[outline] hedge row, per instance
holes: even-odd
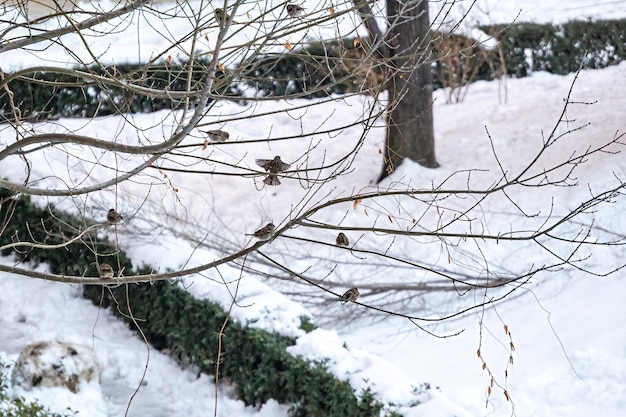
[[[384,405],[376,401],[369,390],[363,392],[357,397],[348,383],[337,379],[328,373],[323,363],[312,363],[293,356],[285,349],[295,343],[295,339],[253,328],[229,320],[223,334],[219,371],[221,380],[234,383],[239,398],[249,405],[260,405],[271,399],[291,405],[291,415],[301,417],[379,417]],[[187,360],[209,375],[215,375],[218,345],[218,334],[228,314],[216,303],[196,299],[175,283],[160,281],[152,284],[134,284],[105,289],[99,286],[84,286],[84,294],[96,304],[108,307],[133,329],[137,330],[130,320],[125,301],[128,296],[133,316],[141,319],[137,321],[149,341],[157,349],[168,349],[174,354]],[[0,246],[19,239],[32,239],[50,244],[59,243],[86,226],[82,220],[64,213],[56,212],[53,207],[41,208],[31,204],[28,197],[12,197],[6,190],[0,189],[0,219],[11,219],[0,237]],[[82,244],[73,244],[62,249],[50,250],[31,248],[23,252],[4,250],[2,256],[12,255],[24,262],[38,263],[46,262],[53,273],[75,275],[97,276],[97,272],[91,263],[95,260],[92,251]],[[126,275],[150,272],[150,268],[145,266],[136,271],[122,250],[118,253],[114,246],[103,238],[93,235],[91,241],[97,241],[97,251],[119,259]],[[113,261],[101,256],[98,261],[117,265],[117,260]],[[383,410],[384,415],[395,416],[399,414]],[[14,210],[12,217],[6,215]]]
[[[626,20],[602,20],[597,21],[574,21],[558,25],[526,23],[482,26],[481,30],[493,36],[501,42],[501,51],[480,49],[477,45],[463,50],[458,54],[457,64],[451,64],[449,50],[435,51],[436,60],[432,67],[435,88],[450,85],[449,71],[463,72],[449,65],[473,65],[471,80],[490,80],[504,73],[516,77],[523,77],[534,71],[546,71],[557,74],[573,73],[580,68],[601,68],[615,64],[626,58]],[[360,88],[360,84],[349,78],[346,63],[358,64],[359,58],[344,59],[347,52],[355,49],[353,40],[347,39],[341,45],[336,42],[314,42],[301,49],[295,49],[289,53],[263,55],[239,64],[237,78],[220,71],[217,75],[216,92],[227,96],[242,97],[242,86],[251,86],[264,96],[294,95],[307,98],[346,93]],[[149,112],[180,107],[182,103],[165,98],[156,98],[130,92],[118,86],[104,85],[63,74],[48,72],[37,72],[13,78],[8,74],[8,87],[14,94],[14,104],[18,108],[22,119],[39,120],[62,117],[89,117],[128,112]],[[138,83],[145,87],[175,91],[186,91],[189,77],[192,89],[202,89],[208,62],[200,61],[191,67],[185,63],[144,67],[138,64],[128,64],[111,67],[86,69],[96,74],[111,73],[125,82]],[[0,80],[0,121],[13,120],[8,94]]]
[[[597,69],[617,64],[626,58],[626,20],[600,20],[596,21],[573,21],[557,25],[525,23],[510,25],[502,25],[480,26],[481,30],[493,36],[501,42],[505,57],[507,73],[517,77],[523,77],[534,71],[544,71],[561,75],[577,71],[581,67],[587,69]]]
[[[183,105],[181,101],[138,94],[118,85],[106,84],[95,82],[96,78],[78,77],[69,74],[49,71],[39,71],[32,73],[24,73],[17,77],[7,73],[5,80],[0,80],[0,121],[14,121],[12,103],[18,110],[22,120],[41,120],[56,119],[60,117],[90,117],[124,113],[147,113],[165,109],[177,109]],[[78,68],[84,72],[99,76],[106,76],[116,78],[123,84],[132,84],[147,88],[172,92],[187,91],[189,77],[191,90],[203,89],[208,62],[199,62],[192,67],[183,63],[174,65],[155,65],[147,67],[136,64],[127,64],[105,67]],[[216,75],[215,92],[224,95],[241,96],[240,92],[231,89],[223,71],[217,71]],[[13,94],[13,102],[4,88],[6,83]]]

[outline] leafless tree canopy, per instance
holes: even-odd
[[[578,172],[590,157],[623,149],[624,135],[596,139],[591,146],[572,150],[566,139],[586,125],[569,123],[568,112],[575,105],[569,96],[552,131],[546,133],[534,156],[514,167],[507,166],[492,146],[494,167],[455,172],[439,183],[417,184],[397,172],[378,186],[369,181],[380,172],[383,156],[366,145],[369,134],[382,137],[392,105],[413,86],[407,79],[388,90],[390,78],[398,81],[397,57],[383,51],[393,46],[398,27],[422,15],[398,10],[390,20],[379,2],[308,2],[292,17],[283,2],[250,1],[153,3],[143,0],[131,0],[115,4],[52,2],[47,10],[17,1],[2,3],[0,84],[11,105],[1,110],[0,187],[99,221],[67,237],[67,244],[78,242],[93,247],[89,234],[97,229],[130,246],[157,242],[169,234],[186,240],[190,256],[200,247],[214,255],[204,263],[140,276],[126,276],[115,267],[115,283],[163,280],[199,273],[217,280],[219,268],[229,266],[265,277],[294,298],[322,307],[336,301],[349,287],[359,286],[358,310],[407,317],[419,323],[449,318],[467,311],[439,309],[443,315],[421,314],[421,307],[433,308],[421,295],[432,294],[429,303],[469,294],[467,309],[499,301],[539,277],[570,269],[601,277],[624,267],[623,237],[594,214],[608,204],[624,201],[625,179],[616,174],[611,187],[599,190],[590,186],[588,199],[572,205],[555,194],[563,187],[579,186]],[[21,98],[10,89],[12,79],[55,85],[55,80],[37,78],[41,72],[65,77],[56,87],[80,87],[88,96],[97,85],[104,103],[107,93],[119,88],[127,95],[169,100],[172,108],[147,115],[130,112],[125,103],[112,101],[121,117],[89,117],[38,122],[20,113]],[[344,75],[329,82],[274,96],[263,95],[254,86],[269,82],[260,67],[280,55],[311,58],[306,46],[319,38],[323,47],[339,51],[325,60],[308,60],[331,75],[338,68]],[[112,278],[90,274],[63,276],[34,271],[5,259],[0,269],[29,277],[73,283],[110,284]],[[143,65],[129,74],[118,70],[119,58],[111,59],[110,50],[130,36],[133,52],[119,54]],[[430,61],[429,45],[413,44],[396,51],[416,66]],[[542,194],[542,205],[527,207],[518,203],[517,192],[531,189]],[[333,104],[361,107],[360,117],[348,120]],[[348,189],[338,185],[342,177],[356,173],[364,180]],[[536,250],[537,260],[516,257],[517,250],[532,247]],[[344,95],[326,94],[330,85],[352,85]],[[169,74],[166,85],[152,83],[156,68]],[[588,259],[598,250],[614,262],[597,264]],[[10,247],[45,246],[45,242],[21,240]],[[477,186],[473,178],[489,175],[490,186]],[[124,218],[119,221],[106,220],[111,207]],[[556,152],[561,158],[545,166],[545,156]],[[115,256],[97,255],[102,261],[115,266]],[[341,155],[326,151],[341,140]],[[227,87],[239,86],[241,94],[233,97]],[[27,52],[33,61],[14,63]],[[256,194],[256,206],[241,197]],[[253,236],[270,222],[273,230]],[[262,154],[251,154],[250,149],[266,149]],[[313,100],[294,100],[323,93]],[[336,240],[341,231],[349,242]],[[433,15],[446,16],[445,8]]]

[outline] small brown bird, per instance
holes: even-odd
[[[101,263],[97,268],[99,273],[99,277],[102,279],[109,279],[113,278],[114,274],[114,270],[113,269],[110,265],[105,263]]]
[[[263,168],[264,170],[269,172],[273,174],[279,173],[288,169],[292,165],[283,162],[279,156],[275,156],[274,159],[255,159],[256,164]]]
[[[252,234],[246,234],[246,235],[255,237],[262,241],[270,240],[273,236],[275,231],[275,227],[272,222],[267,224],[267,225],[256,231]]]
[[[341,305],[342,304],[344,304],[348,302],[354,301],[358,298],[360,294],[358,289],[355,287],[346,291],[340,298]]]
[[[231,17],[221,8],[218,8],[214,9],[214,15],[215,19],[220,25],[220,26],[225,24],[228,20]]]
[[[216,142],[224,142],[229,139],[229,133],[225,131],[221,130],[208,130],[210,131],[205,131],[211,141]]]
[[[337,235],[336,242],[337,246],[345,247],[349,246],[349,240],[347,236],[342,232],[341,232]]]
[[[112,208],[108,211],[107,216],[107,221],[111,224],[116,224],[120,222],[123,218],[114,208]]]
[[[304,8],[298,5],[294,4],[287,4],[286,8],[287,12],[288,15],[293,18],[294,17],[298,16],[304,12]]]
[[[273,186],[279,186],[281,183],[277,175],[275,174],[268,174],[268,175],[263,181],[266,185]]]

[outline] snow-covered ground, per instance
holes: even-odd
[[[15,360],[21,348],[30,343],[46,340],[53,340],[84,345],[91,348],[94,355],[100,363],[103,371],[100,385],[92,383],[82,387],[77,394],[58,388],[41,388],[30,391],[16,390],[15,394],[31,400],[37,399],[57,412],[63,412],[68,406],[85,417],[122,416],[128,407],[128,416],[205,416],[213,413],[215,401],[215,388],[211,376],[203,375],[198,377],[193,370],[184,370],[169,357],[153,349],[149,350],[138,336],[108,311],[100,310],[82,296],[80,286],[60,285],[22,278],[2,273],[1,277],[0,310],[0,360],[6,363]],[[231,399],[231,395],[220,388],[218,394],[218,416],[262,416],[269,417],[286,415],[287,407],[274,402],[266,403],[260,410],[246,406],[240,401]],[[131,401],[134,391],[139,388],[138,394]],[[147,372],[142,380],[142,374],[147,363]]]
[[[306,336],[296,329],[299,314],[322,315],[314,306],[302,307],[251,276],[244,274],[233,311],[234,319],[259,318],[257,326],[302,337],[291,353],[312,357],[322,354],[333,357],[331,370],[357,386],[366,379],[389,401],[409,401],[406,388],[429,382],[452,401],[435,391],[428,401],[405,415],[450,416],[454,415],[537,416],[622,416],[626,401],[626,333],[620,329],[625,310],[620,299],[626,278],[621,271],[609,277],[583,276],[571,270],[539,276],[515,299],[427,329],[441,335],[465,330],[458,336],[438,340],[396,317],[373,323],[370,316],[344,325],[339,322]],[[21,347],[36,340],[49,339],[91,345],[104,370],[101,385],[76,396],[50,389],[27,393],[57,407],[89,410],[87,416],[122,416],[140,380],[149,352],[138,337],[110,315],[80,297],[79,288],[2,274],[0,278],[0,356],[13,361]],[[538,150],[543,134],[555,125],[574,75],[562,77],[539,73],[525,79],[507,81],[507,104],[500,104],[501,84],[476,82],[462,104],[445,105],[442,91],[437,92],[434,110],[437,156],[442,168],[432,171],[407,162],[398,173],[416,184],[438,183],[456,171],[480,168],[498,172],[485,131],[487,126],[502,163],[513,171]],[[160,211],[169,213],[179,233],[198,233],[199,229],[178,227],[174,216],[199,224],[229,223],[228,240],[236,248],[244,248],[251,240],[244,236],[271,219],[277,224],[289,216],[291,202],[306,194],[297,182],[286,179],[279,188],[259,191],[259,182],[249,178],[233,186],[231,177],[201,177],[170,173],[168,179],[179,191],[174,194],[162,177],[148,178],[106,193],[85,201],[78,199],[53,200],[69,210],[86,207],[89,214],[97,217],[114,205],[127,217],[121,228],[146,230],[142,222]],[[573,101],[598,103],[572,106],[567,118],[576,120],[569,127],[591,123],[543,162],[547,166],[565,153],[605,141],[626,130],[626,64],[606,69],[582,72],[574,88]],[[151,349],[146,377],[130,407],[130,416],[211,415],[215,400],[211,378],[181,368],[169,358]],[[227,128],[233,142],[251,138],[294,135],[321,126],[328,128],[359,118],[369,99],[356,97],[345,100],[341,98],[304,110],[212,125]],[[499,22],[512,20],[521,8],[520,20],[563,21],[572,18],[626,18],[626,5],[621,2],[519,2],[478,2],[480,9],[469,18]],[[594,156],[577,172],[581,187],[551,191],[547,197],[531,189],[517,193],[515,199],[523,207],[541,207],[552,196],[570,208],[588,194],[587,182],[596,191],[626,177],[626,157],[607,153]],[[196,265],[219,256],[209,249],[196,248],[160,228],[157,244],[120,234],[119,239],[137,263],[144,260],[160,268]],[[49,152],[41,164],[34,164],[33,178],[51,172],[79,183],[87,176],[107,176],[109,166],[127,167],[134,161],[87,155],[77,147],[66,146],[63,152]],[[338,194],[371,187],[379,172],[383,132],[376,128],[368,134],[351,173],[331,183]],[[307,139],[295,146],[290,142],[219,146],[214,152],[222,159],[254,164],[254,158],[279,154],[288,161],[298,160],[309,147]],[[32,126],[39,131],[75,130],[104,139],[116,126],[119,138],[135,141],[138,135],[118,116],[89,121],[73,119]],[[361,131],[359,126],[344,130],[340,136],[319,135],[320,145],[308,154],[312,162],[335,159],[353,145]],[[258,410],[231,399],[221,387],[218,391],[218,416],[285,416],[287,407],[270,402]],[[227,307],[231,304],[230,292],[210,274],[212,281],[195,274],[184,283],[196,297],[209,297]],[[158,140],[174,124],[167,113],[132,116],[132,121],[146,128],[141,139]],[[245,109],[229,102],[216,107],[211,121],[223,121],[229,114],[269,112],[285,105],[273,102]],[[108,57],[115,62],[143,55],[119,33],[113,42],[130,48],[103,46]],[[600,210],[599,215],[615,232],[624,233],[623,200]],[[93,169],[69,171],[64,152],[103,163]],[[493,256],[496,263],[522,263],[535,252],[506,253],[494,248]],[[428,310],[413,313],[429,317],[477,300],[447,301],[445,308],[427,301]],[[19,162],[0,162],[0,172],[17,180],[24,174]],[[327,215],[341,217],[348,211],[355,222],[368,222],[348,204]],[[278,239],[265,250],[276,253],[298,249]],[[220,271],[223,281],[238,280],[239,269],[225,266]],[[494,176],[478,173],[471,179],[474,186],[488,185]],[[11,55],[13,62],[39,61],[38,54]],[[0,126],[0,144],[13,142],[12,130]],[[598,252],[590,262],[608,266],[616,261]],[[482,209],[491,216],[504,207],[497,202]],[[342,276],[347,285],[356,281],[352,268]],[[143,206],[147,180],[154,184],[147,202]],[[491,396],[486,395],[492,375],[495,380]],[[348,312],[358,314],[359,306],[347,305]],[[307,259],[297,263],[298,268],[306,269]],[[417,246],[420,256],[433,256]],[[195,131],[191,143],[202,141]],[[39,184],[54,184],[53,177]],[[376,271],[365,271],[364,276],[376,275]],[[153,47],[142,45],[144,53]],[[294,107],[304,103],[291,100]]]

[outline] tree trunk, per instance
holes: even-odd
[[[390,175],[402,162],[405,157],[410,159],[426,167],[435,168],[439,166],[435,157],[432,106],[432,76],[430,68],[430,23],[428,11],[428,0],[387,0],[387,13],[391,28],[388,38],[390,47],[388,54],[391,76],[388,87],[389,105],[387,112],[387,127],[383,169],[378,182]]]

